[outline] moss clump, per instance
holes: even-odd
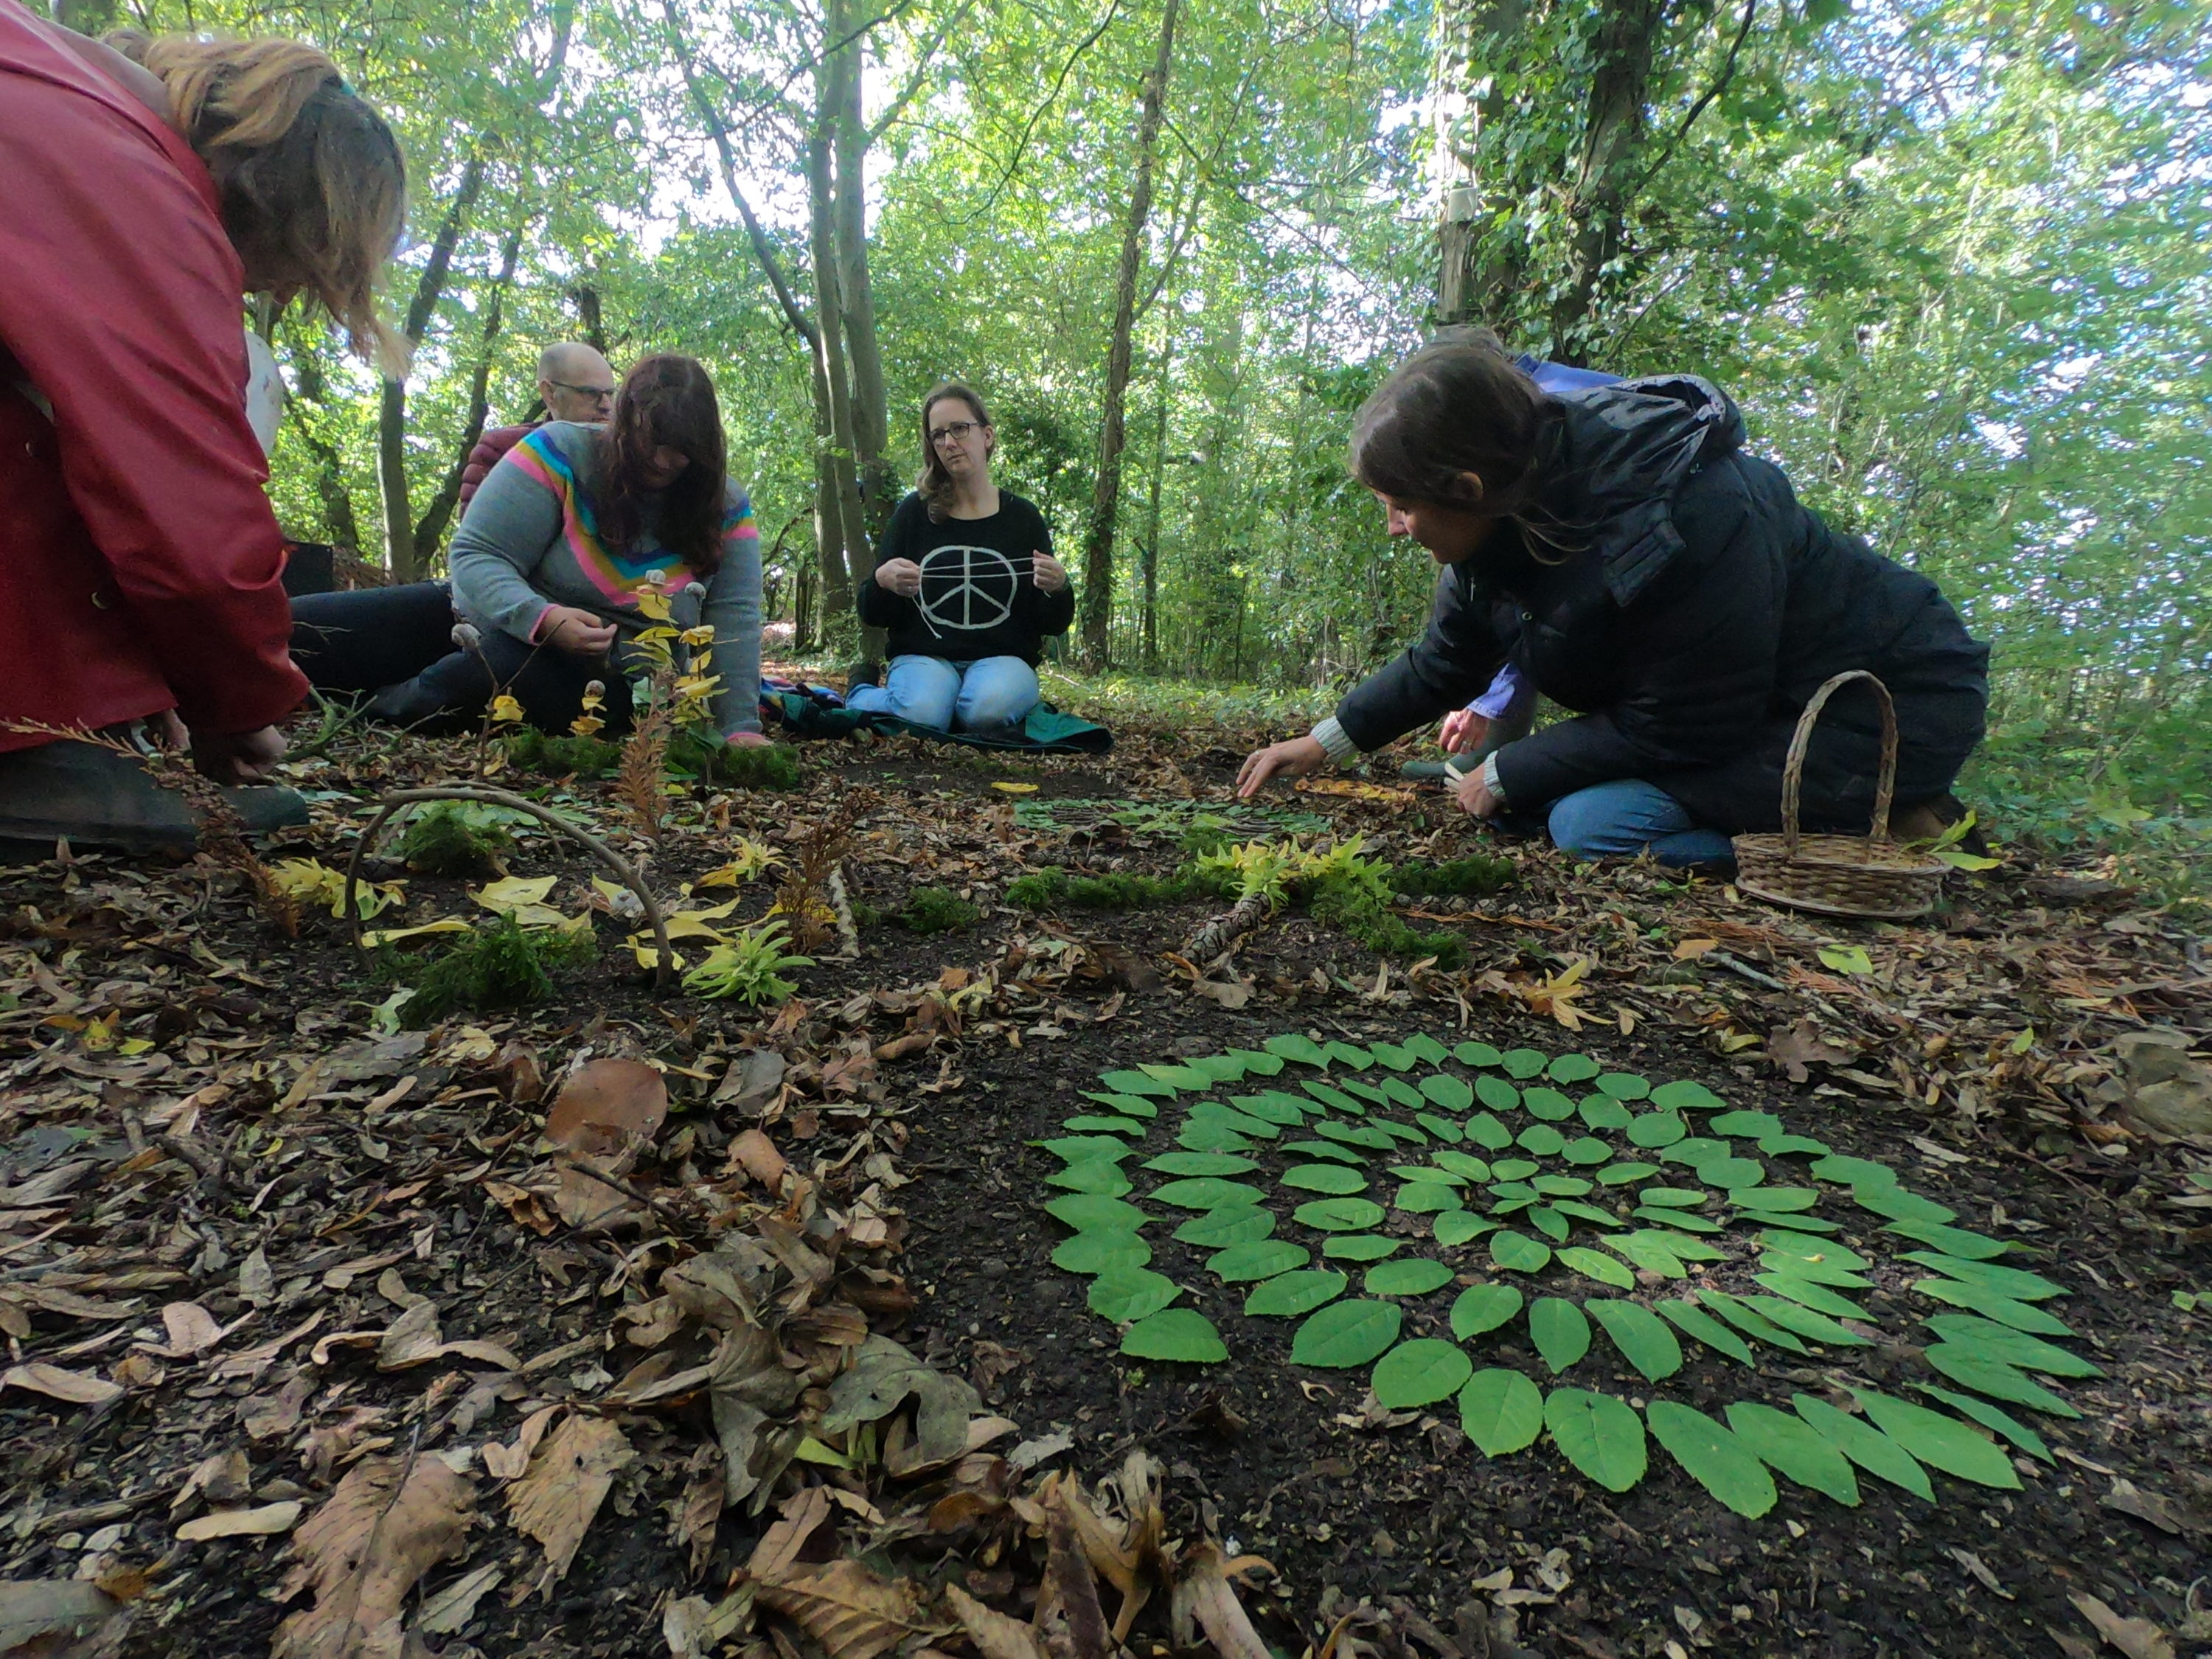
[[[428,875],[458,877],[499,872],[515,842],[501,809],[477,803],[441,802],[429,807],[410,822],[400,842],[400,854],[411,869]]]
[[[898,918],[903,926],[915,932],[929,933],[963,931],[981,918],[981,908],[943,886],[927,886],[912,890]]]
[[[592,959],[597,945],[590,933],[522,929],[510,916],[501,916],[428,961],[415,987],[414,993],[397,1011],[401,1024],[419,1029],[459,1011],[485,1011],[520,1006],[550,997],[556,988],[550,970]]]
[[[510,762],[518,769],[547,776],[593,778],[604,776],[619,764],[622,745],[596,737],[568,735],[553,736],[526,726],[509,734],[502,742]]]
[[[711,732],[686,726],[671,740],[668,757],[670,763],[700,780],[741,788],[785,790],[800,787],[804,772],[791,745],[773,744],[763,746],[730,746]]]
[[[1397,890],[1413,895],[1461,896],[1492,895],[1513,881],[1516,870],[1512,861],[1506,858],[1477,854],[1434,864],[1417,860],[1397,866],[1395,876]]]
[[[1433,957],[1437,965],[1449,971],[1465,965],[1468,954],[1464,940],[1449,930],[1418,931],[1389,910],[1386,901],[1370,885],[1352,880],[1320,883],[1310,895],[1308,908],[1314,918],[1340,928],[1359,943],[1387,957],[1408,961]]]
[[[1046,866],[1011,882],[1006,892],[1009,903],[1034,912],[1072,908],[1126,912],[1181,901],[1191,895],[1196,883],[1189,874],[1167,878],[1119,872],[1097,876],[1069,875],[1061,866]]]

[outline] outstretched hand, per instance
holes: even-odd
[[[1032,575],[1036,585],[1042,592],[1048,594],[1056,593],[1067,586],[1069,574],[1064,564],[1054,556],[1048,553],[1032,550]]]
[[[1329,756],[1319,740],[1310,735],[1274,744],[1249,755],[1240,769],[1237,782],[1238,799],[1249,799],[1273,778],[1279,776],[1292,779],[1307,775],[1327,763]]]
[[[1480,744],[1488,734],[1490,719],[1469,708],[1462,708],[1448,714],[1443,721],[1440,734],[1441,746],[1449,753],[1461,753],[1473,749]]]

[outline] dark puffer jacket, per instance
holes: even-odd
[[[1573,791],[1612,780],[1643,779],[1675,796],[1700,823],[1733,833],[1778,829],[1782,764],[1799,713],[1823,680],[1848,668],[1871,669],[1893,691],[1901,732],[1896,799],[1904,805],[1944,793],[1984,732],[1988,656],[1932,582],[1822,523],[1772,465],[1742,453],[1743,425],[1733,402],[1705,380],[1679,376],[1633,380],[1570,394],[1542,512],[1577,550],[1554,564],[1538,562],[1510,527],[1471,559],[1440,572],[1432,616],[1422,641],[1344,697],[1336,719],[1361,750],[1373,750],[1468,702],[1510,656],[1545,695],[1577,714],[1498,750],[1498,780],[1514,811],[1532,811]],[[1880,723],[1870,693],[1846,688],[1828,704],[1808,756],[1802,797],[1805,827],[1865,831],[1875,791]]]

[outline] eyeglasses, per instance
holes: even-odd
[[[982,422],[963,421],[947,424],[932,430],[927,434],[932,445],[942,445],[949,441],[957,441],[964,440],[970,433],[981,428]]]
[[[616,388],[610,386],[589,386],[551,380],[547,384],[600,402],[611,402],[616,395]]]

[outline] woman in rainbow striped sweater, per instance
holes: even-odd
[[[638,605],[641,586],[665,594],[675,629],[711,628],[714,719],[727,743],[763,744],[758,714],[761,580],[757,530],[745,491],[727,476],[719,406],[707,371],[691,357],[661,354],[643,359],[625,377],[605,427],[553,421],[531,433],[486,477],[449,549],[450,581],[304,597],[294,600],[293,658],[319,690],[370,692],[373,717],[434,732],[469,729],[496,694],[514,697],[531,725],[561,734],[585,711],[586,688],[595,680],[605,688],[599,714],[611,734],[628,729],[631,711],[628,675],[639,666],[632,640],[657,622]],[[472,640],[455,628],[455,614],[475,632]]]

